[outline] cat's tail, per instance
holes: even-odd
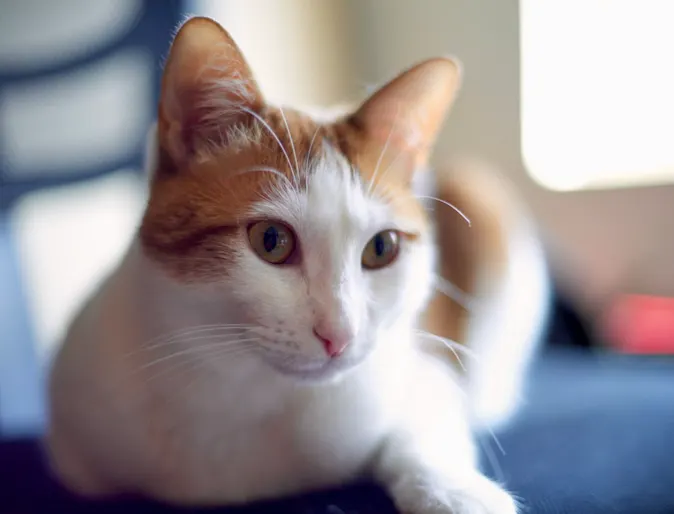
[[[440,169],[435,174],[434,210],[440,254],[436,287],[437,292],[427,312],[425,327],[428,331],[458,343],[455,348],[446,348],[445,353],[456,361],[459,370],[465,373],[468,405],[476,428],[495,428],[507,421],[520,403],[527,367],[542,335],[549,309],[550,287],[545,257],[539,236],[524,203],[503,176],[483,163],[463,161]],[[454,206],[468,219],[469,223],[447,204]]]

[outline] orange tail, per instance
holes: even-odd
[[[484,166],[474,163],[460,163],[455,165],[443,167],[436,171],[436,184],[435,195],[440,202],[434,205],[434,214],[437,230],[436,235],[440,251],[438,267],[439,278],[436,292],[425,314],[424,328],[437,335],[461,343],[465,342],[466,329],[469,319],[468,302],[479,293],[478,280],[491,276],[498,277],[505,267],[507,255],[508,231],[519,203],[503,179]],[[464,218],[442,202],[446,202],[459,209],[470,221],[470,225]]]

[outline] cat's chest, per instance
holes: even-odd
[[[279,382],[252,381],[242,380],[228,387],[223,383],[219,393],[210,386],[205,390],[195,391],[193,398],[199,398],[185,406],[180,423],[173,432],[170,446],[175,453],[175,470],[206,497],[216,495],[218,500],[236,501],[247,496],[271,496],[344,482],[362,472],[390,428],[396,414],[389,394],[384,394],[380,382],[374,381],[370,370],[365,367],[340,384],[317,387],[295,387]]]

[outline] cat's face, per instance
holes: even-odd
[[[265,105],[241,54],[221,28],[209,20],[192,19],[179,32],[165,71],[159,122],[160,159],[154,175],[149,205],[140,231],[145,252],[175,279],[189,287],[218,285],[236,305],[240,322],[248,326],[247,339],[257,347],[255,354],[279,372],[305,379],[329,378],[358,364],[378,345],[385,345],[390,333],[402,324],[409,325],[424,305],[431,288],[433,272],[432,236],[426,215],[411,189],[412,174],[422,163],[456,86],[455,65],[447,60],[431,61],[407,72],[372,97],[357,112],[329,124],[319,124],[306,115]]]

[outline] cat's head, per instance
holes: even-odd
[[[164,70],[157,130],[159,153],[152,180],[150,199],[140,232],[145,253],[184,288],[205,287],[227,297],[229,309],[236,305],[241,323],[252,326],[246,337],[257,349],[256,353],[278,371],[303,378],[326,378],[361,362],[378,345],[393,344],[392,332],[402,326],[409,327],[424,306],[432,287],[434,247],[430,223],[411,187],[415,172],[424,168],[432,144],[458,88],[459,72],[456,62],[443,58],[429,60],[407,70],[371,96],[357,110],[329,123],[319,122],[303,113],[266,104],[242,54],[229,35],[215,21],[194,17],[179,29]]]

